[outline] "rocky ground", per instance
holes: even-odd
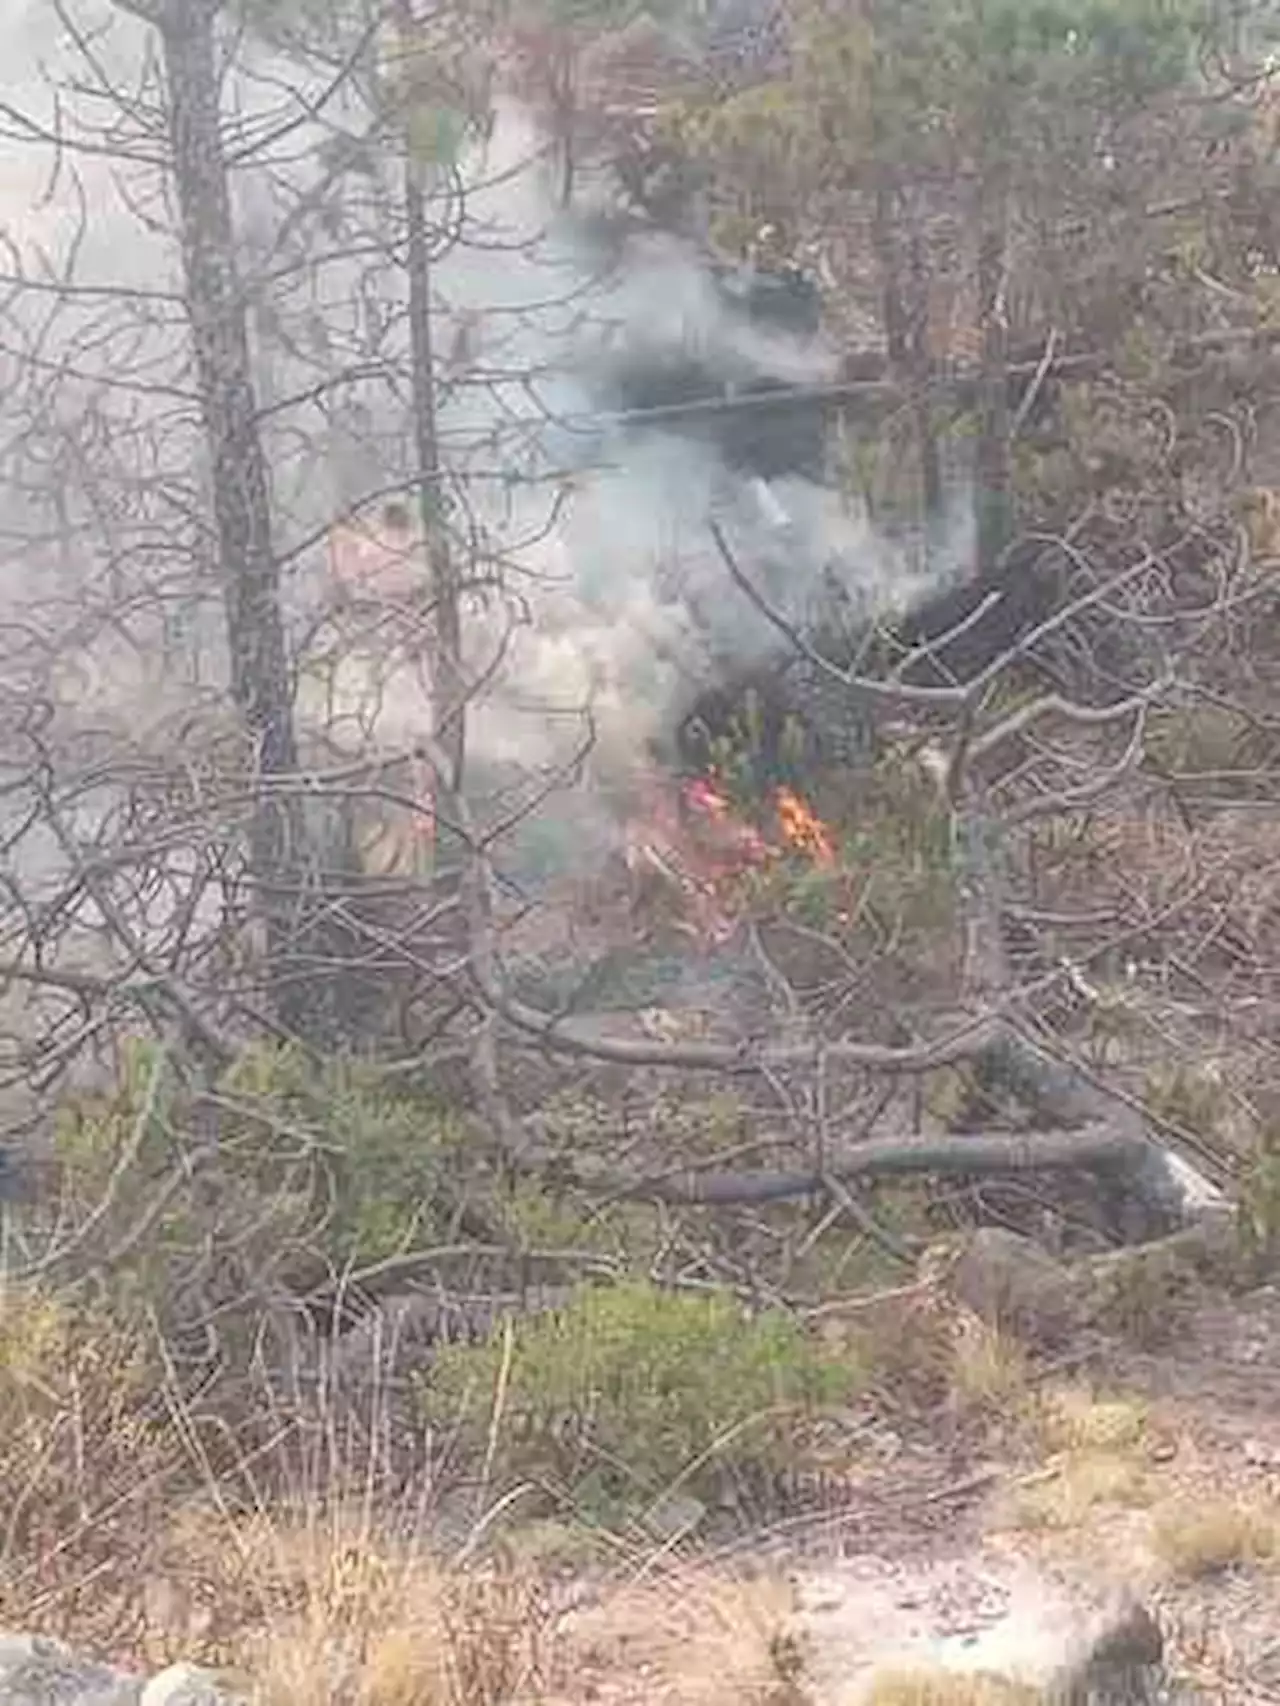
[[[1181,1307],[1155,1345],[1094,1333],[1037,1363],[1011,1341],[980,1333],[964,1351],[943,1400],[923,1405],[869,1393],[858,1448],[821,1508],[782,1509],[767,1526],[717,1546],[681,1535],[675,1508],[668,1538],[584,1559],[507,1546],[522,1588],[496,1590],[491,1564],[478,1592],[419,1557],[390,1566],[369,1535],[309,1557],[310,1597],[300,1620],[216,1636],[219,1618],[236,1623],[230,1600],[257,1568],[264,1529],[206,1530],[200,1570],[213,1607],[177,1616],[180,1583],[147,1584],[155,1621],[138,1648],[82,1655],[21,1633],[0,1641],[0,1702],[13,1706],[210,1706],[234,1698],[381,1706],[494,1706],[519,1700],[563,1706],[827,1706],[1049,1701],[1227,1703],[1257,1706],[1280,1699],[1280,1286],[1202,1297]],[[231,1672],[183,1668],[186,1659],[217,1667],[222,1653],[235,1655]],[[915,1674],[921,1665],[945,1667],[946,1685]],[[278,1529],[265,1537],[278,1569],[283,1545]]]
[[[718,1560],[700,1562],[682,1577],[679,1617],[672,1619],[671,1581],[660,1576],[618,1597],[607,1593],[575,1614],[592,1633],[593,1668],[583,1673],[583,1695],[610,1702],[783,1700],[764,1691],[780,1630],[795,1637],[806,1699],[832,1704],[855,1700],[886,1656],[919,1654],[1041,1680],[1045,1663],[1087,1640],[1110,1609],[1140,1603],[1165,1635],[1163,1679],[1082,1696],[1097,1700],[1179,1699],[1247,1706],[1280,1700],[1280,1616],[1276,1519],[1280,1500],[1280,1290],[1266,1287],[1241,1300],[1205,1302],[1189,1310],[1174,1341],[1155,1351],[1097,1343],[1040,1391],[1063,1408],[1064,1424],[1029,1453],[998,1428],[945,1428],[935,1441],[908,1427],[881,1444],[881,1462],[858,1477],[841,1509],[776,1528]],[[884,1699],[946,1702],[1015,1698],[1001,1694],[900,1693]]]

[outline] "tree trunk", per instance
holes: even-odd
[[[908,360],[908,320],[903,299],[902,278],[896,229],[899,209],[897,192],[882,174],[875,187],[872,214],[873,242],[879,271],[882,321],[890,370],[897,377],[903,374]]]
[[[901,187],[892,182],[888,173],[880,173],[875,190],[872,217],[873,239],[880,275],[882,321],[890,374],[906,391],[910,400],[909,413],[916,451],[919,477],[920,532],[926,568],[932,532],[942,507],[941,467],[930,397],[930,361],[927,338],[927,274],[918,225],[912,220],[905,258],[900,234],[908,216]]]
[[[237,271],[227,172],[223,153],[215,31],[217,6],[206,0],[174,0],[156,17],[163,45],[175,190],[180,220],[186,310],[191,327],[201,410],[211,467],[212,497],[229,652],[231,692],[252,744],[255,800],[248,833],[251,873],[264,924],[267,965],[276,982],[272,997],[282,1023],[301,1030],[308,996],[302,979],[289,980],[299,852],[294,812],[272,783],[296,769],[296,748],[278,569],[272,541],[269,485],[251,369],[245,299]]]
[[[931,360],[929,342],[929,284],[925,248],[919,220],[912,210],[903,214],[909,220],[908,264],[910,303],[906,329],[907,365],[920,464],[921,499],[928,538],[938,523],[943,508],[943,482],[940,449],[934,419],[930,378]]]
[[[452,802],[461,788],[465,755],[465,688],[463,679],[460,592],[456,564],[446,525],[446,508],[437,424],[431,291],[431,244],[428,214],[428,167],[413,144],[409,111],[403,115],[404,181],[412,401],[417,492],[430,578],[429,664],[432,698],[433,744],[446,763],[446,773],[436,778],[442,832],[437,835],[437,851],[446,868],[459,862]],[[397,18],[402,50],[409,50],[415,25],[409,0],[397,0]]]
[[[989,155],[1002,145],[997,140],[980,166],[976,222],[978,247],[976,273],[978,319],[981,350],[974,467],[975,567],[979,573],[995,564],[1008,542],[1012,531],[1008,396],[1008,333],[1004,299],[1008,244],[1007,162]]]

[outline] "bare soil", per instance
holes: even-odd
[[[828,1706],[853,1699],[855,1677],[872,1659],[947,1637],[973,1637],[1021,1607],[1033,1619],[1065,1604],[1094,1602],[1109,1587],[1127,1587],[1146,1597],[1165,1630],[1170,1669],[1203,1700],[1246,1706],[1280,1701],[1280,1557],[1238,1563],[1184,1580],[1153,1550],[1152,1535],[1163,1511],[1237,1505],[1257,1513],[1280,1511],[1280,1287],[1267,1286],[1239,1299],[1212,1298],[1189,1307],[1171,1346],[1154,1351],[1107,1343],[1087,1348],[1061,1377],[1143,1405],[1147,1423],[1136,1454],[1145,1489],[1140,1499],[1100,1497],[1073,1520],[1038,1524],[1009,1519],[1010,1498],[1050,1482],[1060,1466],[1052,1456],[1033,1462],[1000,1427],[964,1428],[940,1412],[929,1424],[885,1421],[869,1427],[866,1460],[825,1511],[782,1518],[732,1549],[664,1567],[645,1566],[623,1585],[580,1594],[564,1630],[576,1657],[574,1698],[614,1703],[772,1701],[794,1697],[773,1693],[780,1640],[794,1641],[803,1665],[803,1698]]]

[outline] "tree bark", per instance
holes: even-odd
[[[306,988],[301,978],[289,979],[299,855],[296,812],[273,783],[296,769],[296,745],[277,559],[273,548],[269,483],[251,367],[245,297],[237,271],[226,163],[223,152],[215,30],[218,7],[209,0],[174,0],[153,18],[160,31],[167,84],[173,172],[180,223],[186,309],[191,328],[201,411],[211,470],[212,498],[228,642],[231,693],[252,744],[254,801],[248,835],[251,873],[265,928],[266,957],[277,1015],[289,1028],[303,1029]]]
[[[882,173],[875,187],[872,216],[873,241],[880,277],[881,316],[890,371],[897,377],[906,370],[908,358],[908,320],[903,299],[902,278],[896,229],[899,210],[896,192]]]
[[[975,572],[980,574],[994,565],[1011,538],[1011,486],[1009,462],[1008,331],[1004,297],[1008,244],[1007,163],[996,154],[1001,145],[997,138],[986,150],[988,158],[980,164],[977,198],[977,251],[976,278],[980,349],[976,449],[974,462]]]
[[[909,224],[908,243],[908,273],[910,300],[906,331],[906,360],[920,462],[921,498],[928,538],[941,516],[943,503],[943,479],[938,437],[934,422],[930,381],[929,314],[928,277],[924,243],[919,221],[912,210],[905,213]]]
[[[928,347],[923,335],[928,311],[923,299],[924,261],[917,231],[913,228],[904,252],[901,232],[906,219],[905,196],[886,170],[879,171],[873,199],[872,233],[880,275],[881,313],[889,373],[909,397],[909,415],[918,465],[919,536],[926,568],[933,529],[941,508],[941,474],[930,403]]]
[[[444,761],[443,773],[436,774],[438,876],[446,889],[455,883],[464,861],[457,843],[456,798],[461,788],[465,758],[466,700],[462,664],[461,600],[457,565],[448,533],[436,407],[428,164],[413,143],[411,113],[406,105],[402,127],[412,403],[417,494],[430,580],[429,666],[432,700],[432,748]],[[401,49],[408,53],[415,26],[410,0],[397,0],[396,17]]]

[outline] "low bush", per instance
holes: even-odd
[[[446,1234],[465,1165],[468,1130],[464,1120],[424,1092],[390,1087],[370,1064],[339,1056],[318,1067],[301,1051],[274,1045],[251,1046],[213,1083],[198,1083],[178,1072],[154,1045],[139,1040],[123,1049],[117,1084],[109,1093],[72,1102],[61,1111],[55,1140],[63,1199],[83,1231],[77,1242],[83,1264],[97,1270],[114,1306],[133,1316],[156,1307],[163,1316],[223,1305],[237,1286],[261,1300],[277,1281],[287,1294],[289,1282],[378,1261]]]
[[[138,1582],[145,1575],[149,1542],[184,1460],[163,1401],[155,1396],[156,1367],[144,1339],[120,1328],[98,1310],[76,1305],[36,1289],[7,1285],[0,1294],[0,1592],[0,1624],[110,1643],[118,1639]]]
[[[1272,1560],[1280,1546],[1280,1526],[1274,1513],[1230,1500],[1212,1500],[1179,1502],[1159,1512],[1153,1523],[1151,1539],[1153,1553],[1175,1580],[1195,1580]]]
[[[443,1349],[423,1396],[427,1413],[437,1422],[457,1421],[476,1446],[498,1439],[506,1475],[550,1481],[604,1514],[635,1508],[675,1489],[714,1499],[727,1476],[792,1467],[805,1421],[849,1400],[861,1381],[854,1359],[824,1350],[782,1311],[749,1318],[726,1294],[666,1292],[644,1282],[582,1289],[568,1308],[514,1325],[508,1338]]]

